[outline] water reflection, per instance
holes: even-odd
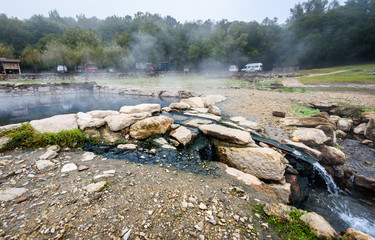
[[[90,111],[93,110],[118,110],[125,105],[135,105],[143,103],[159,103],[162,107],[167,106],[177,99],[169,99],[165,100],[158,98],[151,97],[131,96],[112,94],[93,94],[86,93],[82,94],[67,94],[61,95],[39,96],[6,97],[0,97],[0,126],[50,117],[55,115]]]

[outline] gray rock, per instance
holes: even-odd
[[[178,103],[172,103],[168,106],[172,109],[183,110],[190,109],[190,105],[187,103],[180,102]]]
[[[79,129],[84,130],[87,128],[99,128],[105,125],[106,123],[107,122],[103,119],[99,118],[93,118],[92,115],[85,113],[79,112],[77,115],[78,119],[77,121]]]
[[[249,186],[260,186],[264,183],[263,182],[253,175],[246,173],[243,172],[234,168],[228,167],[227,165],[223,164],[224,169],[225,173],[234,178]]]
[[[73,163],[69,163],[65,165],[64,165],[61,170],[62,173],[67,172],[73,171],[78,169],[78,167]]]
[[[297,137],[300,141],[309,146],[318,146],[323,144],[327,141],[329,140],[322,130],[313,128],[302,128],[294,131],[292,134],[293,137]]]
[[[41,171],[45,169],[50,168],[54,166],[55,166],[55,164],[48,160],[38,160],[36,163],[36,165],[38,169],[39,170]]]
[[[289,204],[292,196],[291,185],[290,183],[287,183],[283,184],[271,184],[267,185],[270,186],[282,201],[284,203]]]
[[[160,146],[163,145],[168,145],[168,142],[163,138],[156,138],[158,139],[154,139],[153,142]]]
[[[198,119],[193,119],[183,122],[183,125],[188,126],[196,127],[197,128],[201,125],[213,124],[211,120],[200,119],[196,118]]]
[[[21,196],[22,195],[29,190],[25,188],[7,188],[9,189],[0,190],[0,201],[10,201],[16,198]]]
[[[203,125],[199,126],[199,130],[201,130],[204,134],[215,138],[233,143],[242,145],[246,145],[250,143],[254,143],[254,142],[251,137],[250,133],[241,130],[235,129],[230,128],[215,124],[210,124],[208,125]]]
[[[235,117],[231,117],[230,120],[238,124],[243,127],[247,127],[253,129],[260,129],[260,124],[252,121],[250,121],[243,117],[239,116]]]
[[[181,103],[185,103],[189,105],[190,107],[195,108],[204,108],[204,103],[201,97],[191,97],[193,98],[183,99],[179,102]]]
[[[355,134],[359,134],[364,135],[364,133],[367,127],[367,123],[363,123],[359,125],[353,129],[353,131]]]
[[[186,111],[188,112],[184,112],[184,115],[191,116],[199,117],[201,118],[210,119],[218,122],[221,121],[221,117],[220,116],[212,115],[214,114],[205,113],[207,114],[203,113],[199,113],[195,111],[196,112],[190,111]]]
[[[363,114],[362,112],[360,116],[363,123],[364,121],[365,123],[369,122],[371,118],[375,119],[375,112],[363,112]],[[1,133],[1,129],[0,131]]]
[[[142,112],[144,113],[130,114],[124,114],[107,116],[104,120],[108,123],[107,124],[111,131],[115,131],[113,132],[119,131],[125,128],[129,127],[138,120],[144,119],[148,117],[151,117],[151,113],[147,112]]]
[[[39,157],[40,160],[49,160],[53,159],[58,155],[57,152],[56,152],[52,150],[47,150],[44,154]]]
[[[180,126],[180,127],[175,130],[174,130],[170,132],[170,136],[171,136],[177,140],[182,144],[184,145],[184,146],[188,144],[192,141],[193,141],[196,135],[191,131],[187,128],[183,126]]]
[[[77,124],[76,114],[68,114],[64,115],[59,115],[39,120],[34,120],[29,123],[38,131],[41,132],[49,132],[56,133],[65,130],[73,130],[78,128],[78,122]]]
[[[213,115],[221,116],[221,111],[218,107],[214,105],[210,105],[208,109],[208,113],[215,114]]]
[[[138,104],[140,105],[132,106],[125,106],[121,107],[120,112],[121,113],[127,114],[138,113],[142,113],[147,112],[152,114],[153,113],[159,112],[161,111],[161,107],[160,104]]]
[[[205,107],[209,107],[211,105],[215,105],[215,104],[226,100],[226,97],[222,95],[208,95],[202,98],[202,99],[204,103],[204,104]]]
[[[8,143],[11,139],[7,137],[0,137],[0,148],[1,148]]]
[[[338,129],[343,131],[345,132],[349,132],[351,129],[353,125],[353,121],[350,119],[340,119],[337,124]]]
[[[53,145],[49,147],[48,146],[47,151],[49,150],[53,151],[58,152],[61,150],[61,147],[57,145]]]

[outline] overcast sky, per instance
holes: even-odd
[[[18,0],[16,1],[0,0],[0,13],[4,13],[9,17],[16,17],[20,19],[30,18],[33,14],[41,14],[48,17],[48,12],[55,9],[59,12],[60,16],[64,16],[74,17],[79,14],[83,14],[87,17],[97,16],[100,19],[115,15],[119,16],[132,15],[140,11],[144,12],[157,13],[164,17],[169,15],[182,23],[186,21],[201,20],[208,20],[206,19],[217,20],[226,19],[230,21],[237,20],[249,22],[254,20],[260,22],[267,17],[272,18],[276,17],[279,19],[278,23],[284,23],[289,16],[290,10],[297,3],[303,1],[297,0],[195,0],[89,0],[62,0],[58,1],[54,0]],[[345,0],[339,0],[340,4],[344,4]]]

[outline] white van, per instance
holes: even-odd
[[[263,66],[262,63],[249,63],[248,65],[247,63],[243,69],[241,69],[241,71],[246,72],[259,72],[263,70]]]

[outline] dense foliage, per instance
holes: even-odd
[[[285,24],[279,24],[276,19],[265,18],[261,23],[222,20],[218,22],[208,20],[179,23],[173,17],[139,12],[133,16],[112,16],[102,20],[95,17],[87,18],[83,15],[73,17],[61,17],[56,10],[50,12],[48,17],[35,15],[29,19],[21,20],[0,14],[0,57],[20,57],[23,66],[34,70],[47,69],[61,63],[72,68],[93,60],[99,67],[116,67],[123,70],[133,70],[136,62],[172,62],[178,70],[187,65],[197,70],[205,68],[222,68],[234,63],[240,67],[249,62],[263,62],[265,68],[297,66],[301,68],[316,67],[362,61],[373,61],[375,57],[375,0],[348,0],[342,7],[334,0],[310,0],[298,4],[291,10],[289,18]]]

